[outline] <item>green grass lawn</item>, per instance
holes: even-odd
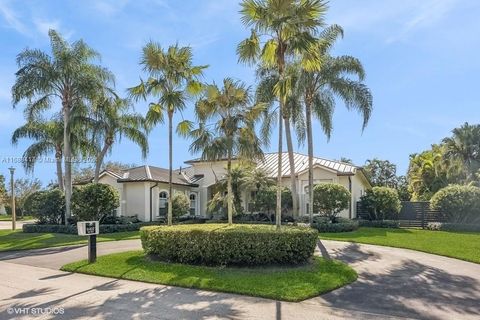
[[[23,221],[30,220],[34,220],[34,218],[35,217],[26,215],[27,216],[18,216],[16,217],[16,221]],[[0,215],[0,221],[11,221],[12,219],[13,218],[9,215]]]
[[[75,235],[55,233],[25,233],[20,230],[15,231],[7,230],[0,230],[0,251],[22,250],[69,245],[82,244],[87,243],[89,237],[83,237]],[[101,234],[97,237],[97,241],[109,241],[120,240],[139,239],[139,231],[134,231],[132,232],[122,232],[107,234]]]
[[[397,229],[369,228],[361,227],[357,231],[342,233],[322,233],[320,236],[321,239],[346,241],[387,246],[411,249],[473,262],[480,263],[480,233],[458,232],[433,231],[418,229]]]
[[[191,288],[196,288],[206,290],[233,293],[289,301],[300,301],[338,288],[356,280],[357,274],[353,269],[340,262],[316,257],[311,264],[297,267],[236,268],[196,266],[179,264],[173,264],[150,260],[142,251],[132,251],[121,253],[100,256],[95,264],[89,264],[85,261],[80,261],[63,266],[61,270],[109,277]]]

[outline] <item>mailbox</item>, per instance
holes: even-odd
[[[83,221],[81,222],[77,222],[77,225],[78,235],[83,236],[98,235],[99,233],[99,222],[97,221]]]
[[[82,221],[77,223],[78,235],[83,236],[88,236],[88,259],[89,263],[94,263],[96,260],[97,254],[96,237],[99,233],[99,221]]]

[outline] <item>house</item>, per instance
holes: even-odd
[[[117,189],[120,195],[120,206],[117,211],[119,215],[126,216],[137,215],[141,221],[152,221],[166,215],[168,194],[168,169],[145,165],[139,167],[131,168],[119,173],[108,171],[103,171],[100,176],[99,182],[111,185]],[[173,171],[173,188],[175,193],[180,192],[184,193],[190,198],[190,214],[200,217],[207,217],[206,211],[207,202],[214,196],[214,188],[218,181],[224,177],[226,172],[226,161],[206,161],[199,159],[195,159],[184,162],[189,166]],[[362,168],[350,164],[314,157],[314,183],[337,183],[341,184],[351,191],[352,197],[350,208],[341,212],[340,216],[350,218],[356,218],[356,203],[367,189],[371,186]],[[306,215],[308,211],[308,156],[296,152],[294,156],[297,188],[299,195],[299,201],[300,215]],[[278,167],[278,153],[266,153],[263,160],[256,163],[257,167],[264,169],[272,178],[276,178]],[[282,154],[282,182],[284,186],[290,187],[290,169],[287,152]],[[250,190],[244,190],[242,196],[243,207],[247,208],[252,196]],[[234,163],[239,161],[234,159]]]

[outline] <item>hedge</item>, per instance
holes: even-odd
[[[57,225],[35,224],[23,224],[23,232],[28,233],[58,233],[73,234],[77,234],[77,225]],[[100,224],[100,234],[113,233],[119,232],[134,231],[138,231],[142,227],[152,225],[156,225],[163,224],[160,222],[141,222],[143,223],[121,224]]]
[[[429,224],[428,222],[426,229],[434,231],[455,231],[474,232],[480,232],[480,224],[472,224],[452,223],[451,223],[430,222]]]
[[[337,222],[332,223],[329,218],[323,217],[315,217],[313,222],[312,227],[316,229],[322,233],[332,233],[349,232],[357,230],[359,226],[358,222],[353,220],[342,218],[336,218]]]
[[[358,220],[359,226],[362,227],[384,228],[400,228],[400,222],[396,220],[375,220],[369,221],[371,220]]]
[[[313,255],[318,237],[318,233],[315,229],[302,227],[282,227],[278,232],[274,226],[258,225],[234,225],[230,226],[221,224],[205,224],[201,225],[161,226],[142,227],[140,232],[142,244],[145,252],[163,261],[191,264],[216,265],[245,265],[249,266],[279,264],[299,264],[307,262]]]

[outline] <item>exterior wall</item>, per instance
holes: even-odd
[[[118,183],[116,178],[108,174],[104,174],[103,176],[99,178],[99,183],[106,184],[110,185],[116,189],[119,195],[119,198],[120,206],[117,210],[117,215],[121,216],[125,216],[126,214],[126,210],[125,203],[126,205],[125,196],[125,191],[122,183]]]
[[[129,182],[124,184],[124,188],[126,197],[125,200],[125,216],[137,216],[139,220],[144,221],[149,221],[149,183],[143,182]]]

